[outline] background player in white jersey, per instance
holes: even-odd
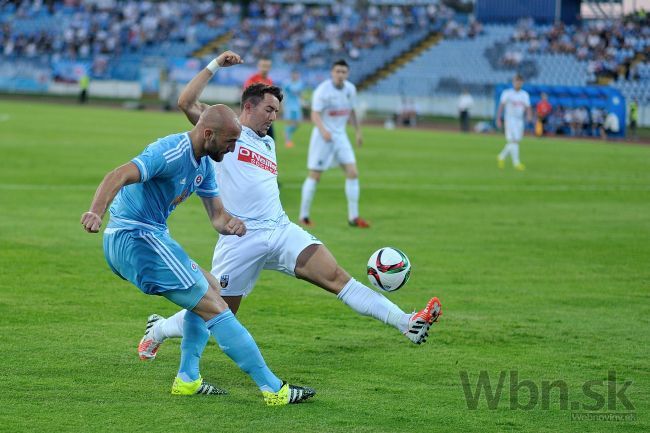
[[[283,89],[284,97],[283,106],[284,118],[286,123],[285,128],[285,146],[288,148],[292,148],[294,144],[292,140],[293,135],[298,127],[299,123],[302,119],[302,93],[306,87],[301,79],[298,70],[291,71],[291,78],[289,82],[285,84]]]
[[[247,227],[247,235],[239,238],[220,236],[214,252],[212,274],[220,283],[222,296],[233,312],[237,312],[243,297],[249,294],[263,269],[275,270],[290,276],[306,280],[334,294],[344,303],[360,314],[372,317],[395,327],[416,344],[425,342],[431,325],[441,314],[440,302],[434,296],[422,311],[412,314],[405,313],[385,297],[353,279],[336,261],[328,249],[317,239],[289,220],[280,203],[277,175],[275,143],[266,133],[276,117],[282,97],[279,87],[257,84],[248,88],[242,95],[240,120],[243,130],[233,153],[226,156],[221,163],[215,164],[222,200],[228,212],[244,221]],[[185,312],[181,311],[168,319],[155,315],[150,316],[147,329],[140,345],[148,350],[139,350],[141,359],[154,359],[160,344],[167,338],[183,336],[182,322]],[[211,71],[203,70],[189,83],[179,98],[179,106],[194,124],[207,106],[197,100],[212,76]]]
[[[521,171],[525,170],[525,166],[520,162],[519,155],[519,144],[523,137],[525,125],[524,116],[527,122],[532,122],[532,113],[529,94],[523,89],[522,91],[523,79],[520,75],[516,75],[513,80],[513,88],[504,90],[501,95],[500,102],[497,114],[496,123],[498,128],[502,128],[502,122],[501,117],[505,110],[505,134],[507,142],[505,146],[497,158],[499,168],[505,168],[505,160],[508,155],[511,156],[513,165],[517,170]]]
[[[349,73],[349,67],[345,60],[339,60],[334,63],[331,70],[331,79],[325,81],[318,86],[314,92],[312,99],[312,109],[311,116],[314,126],[311,136],[307,164],[309,171],[308,175],[303,184],[299,222],[305,226],[311,226],[310,209],[322,172],[328,169],[334,164],[340,165],[346,176],[345,191],[348,204],[348,221],[351,226],[362,228],[370,227],[368,222],[359,217],[359,204],[360,189],[355,155],[346,132],[346,125],[349,118],[355,129],[357,146],[362,146],[362,137],[359,120],[355,112],[356,94],[356,87],[347,80]]]

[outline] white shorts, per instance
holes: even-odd
[[[309,170],[324,171],[336,165],[347,164],[352,164],[356,162],[354,152],[346,133],[340,133],[332,134],[332,140],[327,142],[323,139],[318,129],[314,128],[311,135],[309,149],[307,166]]]
[[[295,269],[298,256],[304,249],[313,244],[323,244],[318,239],[294,223],[290,223],[271,229],[259,229],[249,230],[243,237],[231,236],[220,236],[214,251],[211,274],[220,282],[222,296],[246,296],[251,292],[262,270],[275,270],[295,277]]]
[[[520,120],[514,120],[510,119],[505,121],[505,132],[506,140],[509,142],[519,143],[522,140],[524,132],[524,122]]]

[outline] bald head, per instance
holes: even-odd
[[[203,142],[201,143],[195,143],[202,149],[201,153],[208,156],[215,161],[220,162],[226,153],[234,151],[236,142],[241,132],[241,125],[234,111],[227,106],[222,104],[217,104],[208,107],[203,111],[197,123],[192,132]]]
[[[211,129],[216,131],[231,132],[241,132],[241,126],[235,112],[227,106],[222,104],[216,104],[209,107],[203,111],[196,126],[202,129]]]

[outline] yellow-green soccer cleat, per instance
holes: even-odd
[[[262,392],[266,405],[271,406],[278,406],[290,404],[296,404],[304,401],[314,396],[317,392],[313,389],[308,387],[300,387],[283,382],[281,389],[275,393],[267,391],[262,391]]]
[[[499,169],[504,169],[505,167],[505,160],[497,156],[497,164]]]
[[[514,168],[518,171],[525,171],[526,168],[524,164],[520,163],[516,165],[515,166]]]
[[[178,377],[175,377],[171,392],[172,395],[181,395],[185,396],[192,395],[220,395],[227,394],[227,391],[205,382],[200,376],[197,380],[190,382],[185,382]]]

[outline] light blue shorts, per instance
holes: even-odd
[[[172,239],[168,232],[154,232],[150,231],[107,228],[104,233],[103,241],[105,257],[112,271],[122,278],[131,282],[146,294],[164,296],[183,308],[193,309],[207,291],[208,283],[197,264],[189,257],[178,243]]]

